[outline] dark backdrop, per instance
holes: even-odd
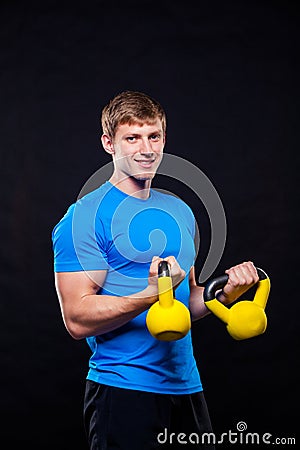
[[[78,3],[1,1],[0,13],[1,79],[1,272],[1,448],[21,448],[26,443],[33,449],[82,450],[86,448],[81,416],[82,402],[89,352],[84,341],[74,341],[65,330],[54,287],[51,231],[93,172],[109,161],[99,145],[99,118],[102,106],[115,94],[125,89],[142,90],[158,99],[165,107],[168,117],[168,132],[166,152],[184,157],[199,167],[213,182],[223,202],[227,217],[228,233],[225,251],[215,274],[221,274],[226,267],[249,259],[266,270],[273,283],[267,308],[268,326],[265,335],[245,341],[234,341],[217,318],[210,316],[193,326],[194,346],[215,430],[219,433],[236,430],[237,421],[246,421],[249,432],[272,433],[273,437],[295,437],[297,426],[299,335],[297,331],[298,297],[298,241],[299,53],[299,16],[296,1],[174,2],[128,1],[121,6],[118,2],[90,1]],[[198,220],[202,239],[198,260],[198,271],[205,258],[209,243],[210,227],[205,208],[193,193],[176,181],[158,177],[156,186],[173,190],[191,205]]]

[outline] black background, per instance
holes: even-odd
[[[221,274],[227,267],[250,259],[270,275],[272,288],[267,308],[268,326],[264,335],[245,341],[233,341],[218,318],[209,316],[193,326],[194,349],[216,433],[235,431],[238,421],[246,421],[249,432],[272,433],[273,437],[294,437],[297,429],[299,335],[297,331],[299,310],[298,265],[299,78],[299,15],[296,1],[174,2],[129,1],[125,3],[96,1],[76,2],[1,2],[0,12],[1,80],[1,272],[1,448],[22,448],[25,443],[32,449],[83,450],[86,446],[82,422],[82,402],[89,352],[85,341],[73,341],[64,327],[54,286],[51,231],[93,172],[110,161],[99,144],[101,109],[112,96],[125,89],[141,90],[157,98],[166,109],[168,120],[166,152],[186,158],[200,168],[210,179],[220,194],[226,213],[228,229],[225,251],[215,274]],[[154,185],[174,191],[193,207],[200,228],[202,241],[197,262],[198,273],[209,246],[210,226],[205,209],[197,197],[179,182],[159,176]],[[243,448],[237,443],[230,448]]]

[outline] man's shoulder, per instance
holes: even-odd
[[[112,189],[112,185],[110,183],[106,182],[105,183],[101,185],[97,188],[88,193],[87,193],[83,196],[79,197],[75,203],[75,205],[86,206],[92,206],[96,203],[100,203],[103,199],[109,195]]]
[[[109,195],[110,187],[109,183],[105,183],[92,191],[79,198],[68,207],[65,213],[61,218],[56,227],[64,225],[75,220],[85,221],[90,220],[91,216],[93,218],[100,213],[99,212],[108,210],[107,205],[112,206],[113,202]]]

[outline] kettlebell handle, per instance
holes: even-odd
[[[164,260],[160,262],[158,266],[158,277],[170,277],[170,267],[168,262]]]
[[[209,281],[207,283],[205,286],[203,297],[205,302],[212,300],[216,298],[216,291],[223,288],[227,283],[229,278],[228,274],[224,274]],[[258,268],[256,268],[259,277],[259,281],[263,280],[268,278],[268,276],[262,269]]]
[[[184,338],[191,328],[191,321],[189,309],[185,305],[184,303],[175,299],[173,293],[172,279],[170,275],[170,267],[167,261],[163,260],[158,264],[158,294],[159,300],[150,307],[146,317],[146,324],[151,335],[158,340],[167,341],[172,341]]]

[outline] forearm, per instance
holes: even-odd
[[[158,299],[157,290],[154,286],[149,285],[146,289],[132,295],[119,297],[115,296],[91,294],[87,295],[83,295],[77,303],[76,307],[72,306],[71,312],[66,310],[63,313],[66,327],[73,338],[80,339],[91,336],[100,335],[115,330],[128,322],[146,310]]]
[[[204,317],[210,313],[210,311],[205,304],[203,296],[204,288],[200,286],[194,285],[190,287],[190,307],[189,307],[191,314],[192,320],[195,321],[200,319]],[[236,298],[229,300],[227,296],[225,296],[223,290],[217,290],[216,293],[216,297],[221,303],[225,304],[229,304],[233,302]]]
[[[195,321],[200,319],[204,317],[210,313],[209,309],[206,306],[203,297],[204,288],[200,286],[194,285],[196,286],[190,286],[190,300],[189,307],[192,321]]]

